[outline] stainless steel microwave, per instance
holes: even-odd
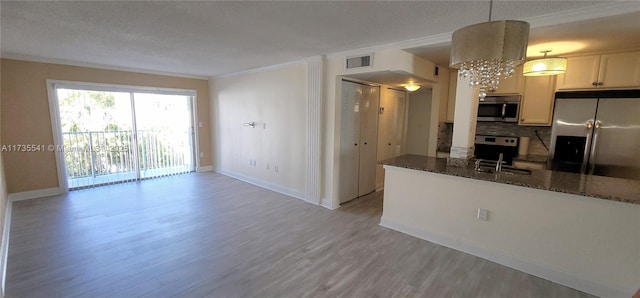
[[[521,97],[520,95],[508,95],[506,96],[487,96],[484,100],[479,102],[477,118],[478,121],[487,122],[518,122],[520,101]]]

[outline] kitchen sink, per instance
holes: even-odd
[[[502,165],[497,171],[496,168],[497,162],[495,161],[484,160],[480,160],[476,162],[475,171],[479,172],[490,173],[496,173],[496,172],[509,174],[530,175],[532,172],[528,169],[517,168],[512,166],[506,165]]]

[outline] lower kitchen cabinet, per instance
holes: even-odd
[[[523,96],[521,101],[519,125],[546,126],[550,126],[552,121],[554,101],[554,95],[556,76],[530,76],[525,78],[525,84]]]

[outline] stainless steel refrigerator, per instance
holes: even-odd
[[[597,175],[633,179],[640,179],[640,90],[616,90],[609,91],[560,92],[556,94],[556,99],[550,148],[550,168],[555,170]]]

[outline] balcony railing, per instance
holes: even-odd
[[[136,179],[139,167],[140,178],[147,178],[189,171],[192,167],[192,153],[189,131],[175,132],[140,130],[135,133],[131,130],[114,131],[62,132],[67,174],[68,180],[80,179],[84,181],[93,180],[88,178],[98,178],[102,181],[109,176],[114,179],[129,180]],[[87,182],[82,182],[80,187],[86,186]],[[117,182],[107,178],[108,182]],[[77,184],[77,180],[69,185]]]

